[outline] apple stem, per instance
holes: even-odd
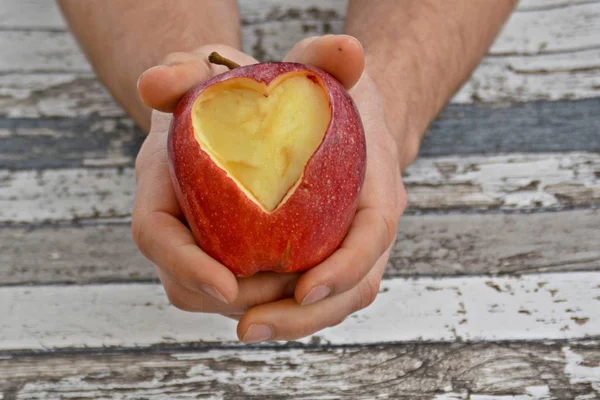
[[[227,67],[231,70],[240,67],[240,65],[231,60],[226,58],[222,56],[218,53],[216,52],[212,52],[209,56],[208,58],[209,62],[218,65],[223,65]]]

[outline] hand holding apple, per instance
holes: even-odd
[[[208,80],[186,93],[174,111],[169,136],[169,156],[173,182],[181,208],[201,249],[226,266],[238,277],[250,276],[260,271],[273,271],[283,273],[303,271],[321,263],[337,249],[344,238],[353,219],[365,171],[366,153],[364,133],[358,112],[345,88],[330,75],[315,67],[289,63],[265,63],[239,67]],[[212,53],[219,63],[232,64],[217,53]]]
[[[190,231],[183,223],[184,216],[179,206],[169,176],[167,150],[167,132],[171,115],[154,111],[151,131],[138,157],[136,168],[138,179],[133,224],[134,239],[142,251],[154,263],[171,303],[187,311],[214,312],[239,318],[238,335],[246,342],[262,340],[289,340],[308,335],[340,321],[353,312],[368,305],[376,295],[379,282],[387,261],[387,251],[395,233],[397,220],[403,209],[405,198],[400,179],[396,146],[385,125],[378,92],[369,77],[364,74],[351,94],[361,114],[366,132],[368,157],[365,183],[358,202],[358,209],[349,232],[338,250],[321,264],[302,275],[290,274],[259,273],[249,278],[236,279],[230,271],[199,248]],[[156,66],[139,79],[140,94],[146,103],[156,110],[172,112],[182,95],[191,88],[227,69],[208,64],[205,59],[213,49],[242,65],[253,64],[255,60],[235,50],[221,46],[208,46],[193,54],[174,54],[167,59],[168,66]],[[362,47],[351,38],[344,36],[328,36],[302,41],[292,51],[286,61],[296,61],[319,67],[335,76],[348,89],[361,77],[363,64]],[[328,295],[327,299],[314,306],[307,305]]]

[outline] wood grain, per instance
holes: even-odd
[[[4,75],[0,72],[0,117],[37,119],[46,117],[51,118],[125,117],[124,111],[118,106],[98,80],[90,72],[82,73],[48,73],[34,72],[30,73],[16,72]]]
[[[566,100],[600,97],[600,48],[596,45],[599,33],[600,1],[568,2],[547,2],[536,0],[521,5],[522,11],[516,11],[485,59],[469,81],[452,100],[456,103],[489,103],[498,104],[539,100]],[[89,66],[65,27],[54,5],[43,0],[20,2],[0,1],[0,48],[5,56],[0,59],[0,117],[66,117],[96,115],[125,116],[105,91],[96,83]],[[242,2],[244,50],[261,60],[279,60],[296,41],[306,36],[341,31],[347,2],[334,0],[297,2],[256,1]]]
[[[516,104],[505,107],[494,107],[486,105],[449,105],[431,127],[420,149],[420,156],[433,156],[518,153],[569,152],[583,151],[600,153],[600,113],[596,112],[600,107],[600,98],[575,101],[544,101]],[[80,117],[76,118],[0,118],[0,169],[34,169],[103,166],[132,166],[136,154],[143,140],[143,136],[127,118]],[[37,101],[53,104],[49,97],[36,96]],[[25,115],[29,112],[25,106],[18,110]],[[79,107],[64,111],[69,113]]]
[[[559,340],[600,337],[600,272],[570,272],[564,273],[525,275],[518,277],[460,277],[439,279],[427,277],[395,278],[383,281],[376,301],[369,307],[354,314],[339,325],[321,331],[299,342],[311,344],[350,345],[424,341],[474,341]],[[161,284],[121,284],[54,286],[0,286],[0,350],[14,351],[23,349],[42,350],[73,348],[139,347],[191,344],[216,345],[236,345],[235,321],[217,315],[182,312],[169,305]]]
[[[600,225],[600,211],[566,211],[562,212],[511,215],[501,214],[465,214],[410,216],[403,217],[399,226],[397,240],[392,251],[386,274],[387,278],[403,276],[450,276],[488,274],[521,274],[566,271],[600,271],[600,261],[597,236]],[[94,225],[84,226],[5,227],[0,232],[0,282],[4,285],[31,284],[79,284],[138,281],[155,281],[155,273],[149,262],[143,258],[131,240],[129,224]]]
[[[113,119],[101,118],[71,118],[67,119],[0,119],[0,169],[46,169],[50,168],[118,166],[132,167],[136,156],[145,136],[126,118]]]
[[[410,212],[438,210],[469,209],[538,210],[576,207],[596,207],[600,202],[600,153],[566,153],[562,154],[518,154],[491,156],[446,157],[422,158],[418,160],[406,170],[404,180],[407,189]],[[134,170],[130,167],[100,167],[47,170],[0,170],[0,223],[32,223],[129,217],[135,188]]]
[[[468,105],[450,104],[433,123],[421,146],[420,156],[435,156],[458,155],[545,152],[566,152],[579,151],[600,152],[600,115],[597,111],[600,107],[600,98],[573,101],[539,101],[514,104],[510,106],[502,107],[480,104]]]
[[[407,169],[403,180],[407,189],[410,208],[416,210],[439,209],[478,208],[529,209],[585,205],[594,205],[600,203],[600,155],[583,153],[561,154],[516,154],[487,156],[421,158]]]
[[[0,0],[0,30],[65,30],[65,24],[58,9],[55,1],[35,0],[20,0],[16,2],[9,0]]]
[[[164,352],[144,354],[129,353],[111,354],[74,354],[6,357],[0,361],[0,392],[5,400],[13,399],[50,400],[67,398],[88,399],[231,399],[360,399],[496,400],[596,399],[600,394],[600,351],[597,341],[569,344],[512,343],[508,344],[412,344],[395,346],[321,349],[290,349],[284,350],[252,349]]]

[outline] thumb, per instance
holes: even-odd
[[[209,53],[215,51],[241,65],[246,65],[256,63],[255,59],[238,50],[226,45],[205,45],[190,53],[170,53],[161,64],[145,71],[138,80],[137,86],[141,100],[152,109],[168,113],[173,112],[180,98],[190,89],[217,74],[226,71],[225,67],[212,65],[208,60]]]
[[[348,91],[357,83],[363,72],[364,66],[364,54],[363,47],[357,39],[348,35],[326,35],[307,38],[297,43],[286,56],[283,61],[290,62],[296,62],[311,65],[322,69],[335,77]]]

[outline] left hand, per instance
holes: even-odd
[[[284,60],[314,65],[332,74],[348,89],[360,113],[365,130],[367,146],[367,166],[365,179],[354,220],[348,233],[340,248],[321,264],[303,274],[296,285],[294,299],[285,299],[256,306],[248,310],[241,319],[238,326],[238,336],[246,341],[249,329],[262,333],[273,330],[270,340],[292,340],[307,336],[327,327],[338,324],[351,314],[368,306],[375,300],[396,234],[399,219],[406,206],[406,194],[401,178],[398,145],[385,123],[383,101],[377,88],[364,69],[364,56],[361,44],[352,37],[329,35],[304,39],[293,48]]]

